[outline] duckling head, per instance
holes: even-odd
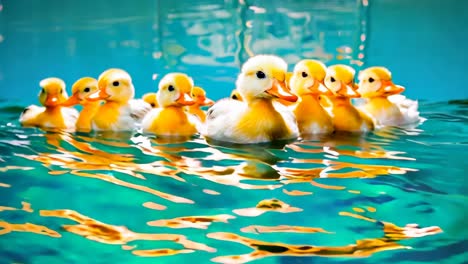
[[[162,107],[177,106],[186,106],[195,104],[195,102],[190,96],[193,86],[193,81],[190,77],[185,74],[181,73],[169,73],[162,78],[159,84],[159,89],[157,95],[157,100]]]
[[[39,84],[42,89],[39,94],[39,99],[40,103],[46,107],[54,107],[60,105],[67,100],[68,95],[65,89],[66,87],[65,82],[58,78],[52,77],[41,80]]]
[[[328,67],[325,78],[324,82],[326,87],[332,92],[334,96],[341,97],[355,98],[361,96],[355,91],[355,87],[354,80],[355,70],[351,67],[343,64],[339,64]]]
[[[256,98],[279,98],[287,101],[294,102],[298,100],[297,96],[293,94],[286,88],[285,83],[287,68],[287,63],[282,59],[273,55],[257,55],[247,60],[242,67],[241,72],[238,77],[236,82],[236,86],[242,98],[246,101],[251,101]]]
[[[357,91],[364,97],[369,98],[382,96],[386,97],[394,94],[398,94],[404,91],[405,89],[403,86],[396,85],[392,82],[392,78],[391,73],[387,68],[383,67],[370,67],[360,72],[358,79],[359,79],[359,87]]]
[[[194,101],[195,99],[196,104],[200,105],[201,106],[210,106],[214,104],[214,101],[206,97],[206,93],[205,90],[200,87],[196,86],[194,86],[191,91],[191,96]]]
[[[72,96],[71,96],[61,105],[67,106],[71,106],[79,104],[84,105],[90,102],[86,99],[86,98],[97,91],[98,91],[98,82],[96,79],[89,77],[83,77],[75,82],[72,87]]]
[[[121,69],[112,68],[105,71],[99,76],[98,81],[98,91],[90,95],[87,99],[92,101],[103,100],[124,103],[134,98],[134,87],[130,75],[125,71]]]
[[[326,88],[323,84],[326,74],[327,69],[325,65],[321,62],[317,60],[312,60],[309,59],[298,62],[294,68],[293,74],[290,81],[290,86],[292,91],[299,96],[309,94],[314,94],[318,95],[322,94],[327,95],[331,95],[331,91]]]
[[[230,98],[234,100],[243,101],[243,100],[240,94],[237,90],[238,89],[233,89],[230,95]]]
[[[157,94],[155,93],[146,93],[142,98],[146,103],[150,104],[152,108],[156,108],[160,106],[159,105],[157,101]]]

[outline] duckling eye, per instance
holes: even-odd
[[[119,84],[119,81],[115,81],[111,84],[113,84],[113,86],[119,86],[120,82]]]
[[[45,89],[43,87],[41,90],[41,93],[45,93]]]
[[[172,91],[176,90],[175,89],[173,85],[169,85],[168,87],[168,91],[172,92]]]
[[[88,93],[89,91],[90,93],[90,88],[88,87],[87,86],[84,90],[84,92]]]
[[[331,82],[335,82],[336,81],[334,77],[331,77],[330,80]]]
[[[308,77],[308,74],[306,72],[302,72],[302,77],[304,78]]]
[[[257,71],[256,74],[257,78],[262,79],[264,79],[266,77],[265,73],[261,71]]]
[[[235,100],[239,99],[238,98],[237,95],[232,95],[232,97],[231,98]]]
[[[155,107],[155,104],[153,103],[150,104],[152,105],[150,106]]]
[[[60,89],[59,93],[61,93],[59,94],[63,93],[63,89]]]
[[[367,80],[371,83],[375,81],[372,77],[371,77]]]

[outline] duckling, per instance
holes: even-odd
[[[142,123],[143,131],[155,134],[161,136],[190,136],[197,133],[197,124],[192,115],[188,114],[185,110],[185,106],[190,106],[196,103],[190,96],[193,86],[193,80],[185,74],[181,73],[169,73],[162,78],[159,84],[157,95],[157,100],[160,104],[160,108],[154,109],[145,116]]]
[[[200,87],[196,86],[192,88],[191,95],[192,99],[196,102],[192,105],[188,106],[188,112],[198,117],[201,121],[201,122],[205,122],[206,117],[206,113],[199,107],[208,106],[212,106],[214,103],[214,101],[206,97],[206,92]]]
[[[242,67],[236,82],[236,87],[244,101],[225,99],[219,101],[208,110],[208,114],[203,133],[206,138],[215,140],[242,144],[268,142],[276,140],[280,140],[293,139],[299,136],[298,130],[294,116],[286,107],[272,100],[277,98],[292,102],[297,101],[297,96],[286,90],[284,84],[287,67],[286,61],[274,55],[257,55],[247,60]]]
[[[100,106],[100,101],[92,101],[85,99],[90,95],[94,93],[98,90],[98,82],[96,79],[89,77],[83,77],[78,80],[73,84],[72,89],[72,95],[61,105],[67,106],[71,106],[79,104],[83,106],[83,107],[76,122],[76,130],[84,132],[89,132],[92,128],[91,123],[92,119],[98,110]]]
[[[331,93],[328,89],[324,87],[323,83],[326,73],[326,67],[322,62],[315,60],[303,60],[295,65],[293,76],[291,77],[290,84],[293,93],[299,96],[299,101],[294,107],[294,113],[298,124],[299,130],[301,134],[325,134],[333,132],[334,129],[331,117],[325,109],[320,105],[320,95],[330,94]]]
[[[332,121],[336,131],[363,132],[367,132],[374,129],[374,124],[370,117],[356,109],[351,102],[351,98],[357,98],[361,96],[354,90],[354,78],[355,70],[352,68],[346,65],[339,64],[328,67],[325,79],[325,86],[334,94],[327,97],[332,103],[331,111]]]
[[[367,102],[360,109],[373,117],[377,125],[386,126],[395,126],[416,123],[420,121],[417,101],[410,100],[399,94],[403,92],[406,88],[393,84],[391,73],[386,67],[371,67],[361,71],[358,78],[359,80],[359,86],[358,91]]]
[[[158,102],[157,101],[157,93],[145,93],[142,98],[146,103],[150,104],[152,108],[158,108],[159,106]]]
[[[39,101],[44,107],[33,105],[31,105],[24,109],[18,121],[24,126],[34,126],[49,129],[64,129],[73,130],[75,127],[75,122],[78,116],[78,113],[76,109],[66,107],[62,107],[62,103],[67,100],[68,95],[65,89],[66,86],[63,80],[53,77],[41,80],[39,84],[42,89],[39,94]]]
[[[135,91],[130,75],[125,70],[113,68],[105,71],[98,77],[98,86],[99,90],[87,97],[87,100],[96,101],[103,100],[104,104],[100,106],[96,113],[92,119],[92,126],[94,130],[128,131],[133,130],[136,126],[136,122],[140,121],[151,108],[150,105],[142,100],[133,100]]]

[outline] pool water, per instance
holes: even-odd
[[[468,256],[468,233],[466,225],[468,185],[465,178],[468,123],[468,105],[463,78],[442,80],[437,74],[427,74],[429,67],[439,67],[445,58],[434,56],[434,64],[426,63],[430,54],[417,52],[416,39],[436,37],[444,30],[434,27],[433,32],[415,31],[419,35],[400,48],[390,47],[393,40],[376,39],[388,18],[381,10],[388,8],[414,9],[400,1],[273,1],[268,5],[260,1],[206,1],[194,4],[190,1],[142,1],[137,4],[126,1],[73,1],[67,4],[51,0],[46,7],[39,1],[0,1],[0,230],[0,263],[178,263],[182,261],[232,263],[392,263],[464,263]],[[38,81],[51,75],[63,78],[70,87],[75,80],[86,75],[96,76],[108,67],[122,67],[132,75],[139,96],[156,88],[161,75],[173,71],[187,72],[214,99],[225,97],[230,93],[240,66],[250,55],[270,52],[284,57],[292,67],[301,57],[318,58],[329,64],[345,62],[358,70],[373,65],[386,65],[392,70],[395,82],[406,86],[408,97],[420,100],[420,113],[427,120],[416,127],[389,127],[364,135],[337,134],[280,143],[243,146],[209,144],[199,135],[187,141],[166,140],[137,133],[82,133],[48,132],[33,128],[22,128],[17,120],[24,107],[37,102]],[[447,50],[451,63],[446,65],[448,77],[468,69],[462,54],[451,48],[451,40],[468,41],[460,38],[455,34],[446,33],[446,43],[434,40],[433,45]],[[414,24],[386,29],[390,37],[402,37],[427,19],[422,11]],[[440,8],[445,26],[457,19],[445,6]],[[417,63],[420,70],[409,74],[408,63]],[[439,1],[424,1],[429,6],[439,6]],[[412,57],[403,55],[413,45]]]

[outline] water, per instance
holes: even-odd
[[[248,261],[255,263],[375,263],[404,262],[463,263],[467,259],[466,223],[468,186],[465,179],[466,162],[467,104],[466,96],[463,77],[467,59],[460,47],[467,43],[462,15],[452,15],[459,6],[437,1],[424,1],[424,8],[398,1],[323,1],[273,1],[267,6],[261,1],[208,1],[192,2],[141,1],[137,4],[126,1],[72,2],[49,1],[47,7],[39,1],[0,1],[0,172],[0,263],[175,263],[192,259],[198,263]],[[228,95],[243,60],[261,52],[280,54],[292,65],[302,57],[318,58],[328,63],[347,63],[358,69],[379,64],[389,66],[396,82],[407,86],[407,96],[420,100],[420,112],[428,120],[416,128],[388,128],[363,136],[338,135],[279,144],[242,147],[209,145],[198,136],[187,142],[167,142],[135,133],[109,134],[53,133],[19,126],[17,119],[24,106],[37,102],[38,80],[53,75],[63,78],[68,84],[85,75],[96,76],[108,67],[123,67],[132,74],[138,95],[154,90],[161,75],[171,71],[185,71],[216,100]],[[416,17],[411,23],[402,18],[394,19],[391,7],[411,12]],[[421,51],[420,39],[430,39],[433,53]],[[437,7],[441,12],[431,18],[424,10]],[[401,39],[408,41],[400,47],[393,45]],[[429,22],[432,30],[419,30]]]

